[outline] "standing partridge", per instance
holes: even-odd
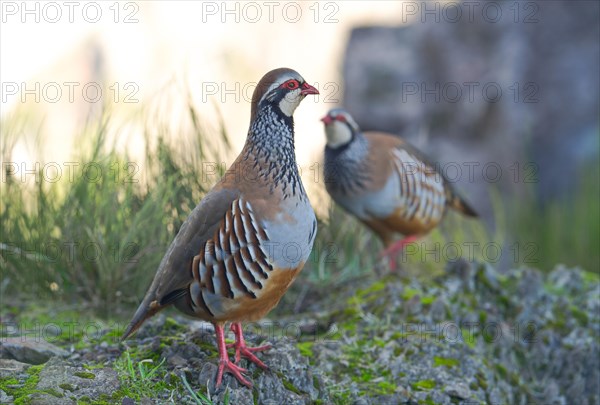
[[[324,124],[327,142],[325,150],[325,186],[333,200],[364,223],[378,235],[385,247],[382,256],[389,256],[392,269],[395,268],[394,255],[404,247],[437,226],[442,219],[448,206],[468,216],[477,217],[476,213],[454,190],[449,182],[421,152],[398,137],[384,133],[369,132],[363,133],[348,112],[342,109],[332,109],[322,120]],[[393,244],[393,236],[397,233],[402,234],[403,238]]]
[[[316,88],[310,85],[294,70],[282,68],[268,72],[260,81],[253,94],[249,129],[243,150],[223,177],[190,214],[164,256],[152,283],[124,334],[123,340],[138,329],[144,321],[166,307],[173,305],[185,314],[211,322],[214,326],[220,360],[216,380],[216,387],[220,387],[224,372],[229,372],[242,384],[250,387],[251,383],[241,374],[246,371],[229,359],[224,338],[224,326],[229,321],[235,336],[235,359],[238,363],[241,356],[263,368],[268,367],[252,353],[270,347],[248,347],[243,337],[241,322],[255,321],[263,317],[276,305],[301,270],[311,251],[316,233],[317,224],[314,213],[300,178],[295,159],[293,113],[306,95],[319,94]]]

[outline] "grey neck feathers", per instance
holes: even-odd
[[[368,153],[368,144],[367,140],[362,133],[356,133],[352,140],[346,145],[336,148],[325,147],[325,165],[324,170],[326,186],[329,190],[346,194],[357,192],[365,188],[366,184],[369,180],[367,159]]]
[[[270,193],[274,192],[275,188],[281,188],[284,199],[294,196],[304,199],[306,195],[299,174],[295,157],[293,119],[274,112],[271,105],[265,105],[256,115],[255,120],[251,123],[245,147],[244,159],[253,163],[253,168],[257,170],[258,176],[270,183]]]

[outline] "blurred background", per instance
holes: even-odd
[[[295,69],[320,90],[321,96],[305,100],[295,115],[297,156],[306,187],[321,222],[318,239],[300,283],[287,295],[281,311],[295,310],[308,289],[374,276],[380,244],[371,233],[331,204],[323,188],[321,167],[324,138],[320,118],[332,107],[345,106],[364,130],[381,130],[400,135],[427,153],[482,215],[481,222],[448,215],[444,224],[402,257],[402,272],[424,278],[443,272],[445,262],[459,259],[487,261],[501,268],[528,266],[549,270],[559,263],[600,271],[599,156],[599,3],[586,1],[460,2],[369,1],[235,2],[144,1],[55,3],[3,1],[0,40],[2,171],[0,256],[2,301],[35,296],[82,304],[107,316],[125,317],[142,297],[166,249],[184,219],[241,149],[247,131],[253,85],[270,69],[285,66]]]

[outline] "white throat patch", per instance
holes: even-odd
[[[344,145],[350,142],[352,138],[352,133],[348,125],[339,121],[334,121],[330,124],[325,126],[325,130],[327,141],[327,146],[334,149]]]
[[[286,116],[291,117],[298,106],[304,97],[300,94],[302,89],[299,88],[289,92],[283,97],[279,103],[279,108]]]

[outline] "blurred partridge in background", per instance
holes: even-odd
[[[400,138],[387,133],[371,132],[363,133],[348,112],[342,109],[332,109],[323,119],[327,141],[325,149],[325,179],[326,189],[336,203],[355,216],[377,234],[382,241],[385,248],[381,255],[389,256],[392,269],[395,268],[394,256],[408,243],[429,232],[440,223],[448,207],[471,217],[477,217],[477,213],[455,192],[451,184],[421,152]],[[404,238],[394,243],[394,234],[401,234]]]

